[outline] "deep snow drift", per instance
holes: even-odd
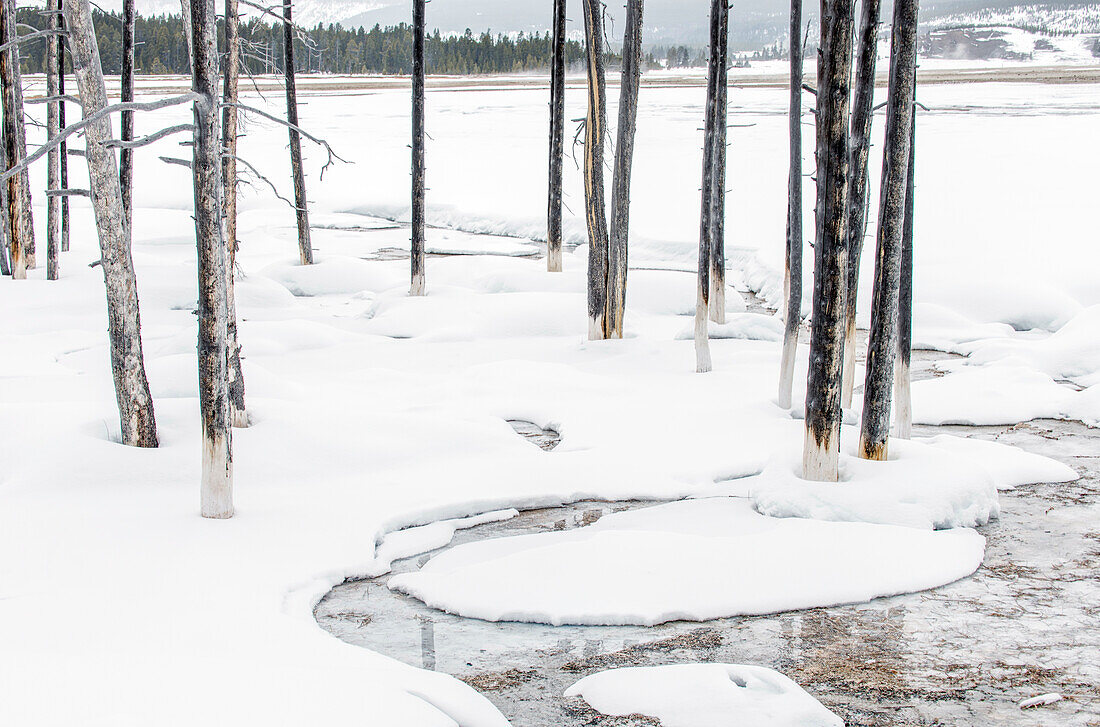
[[[384,534],[408,525],[583,498],[671,498],[727,494],[731,478],[779,472],[800,446],[802,423],[773,405],[778,350],[768,324],[713,343],[715,373],[694,375],[691,342],[678,339],[693,305],[699,136],[702,88],[645,89],[640,109],[631,264],[663,270],[631,271],[625,341],[584,341],[583,248],[566,257],[566,275],[547,276],[539,260],[513,257],[536,249],[544,207],[545,92],[540,89],[433,91],[429,101],[429,218],[467,231],[430,230],[429,249],[495,253],[428,260],[429,297],[406,298],[407,261],[370,259],[407,246],[407,231],[365,214],[407,214],[407,93],[396,88],[353,95],[315,94],[302,109],[302,122],[355,162],[315,176],[322,160],[314,152],[308,186],[319,266],[295,268],[293,214],[261,190],[244,198],[237,292],[252,428],[234,432],[237,518],[211,523],[198,518],[199,426],[196,401],[194,240],[188,172],[155,159],[181,152],[172,138],[137,154],[134,225],[145,351],[163,446],[155,452],[121,448],[106,348],[104,295],[87,201],[73,200],[73,250],[63,256],[60,282],[0,280],[0,305],[8,314],[0,338],[0,455],[0,723],[17,725],[280,724],[368,719],[402,725],[501,725],[504,719],[468,686],[341,643],[319,631],[310,611],[321,594],[346,577],[381,572],[394,554],[445,544],[453,526],[444,524],[376,550]],[[979,376],[1010,359],[1051,391],[1055,377],[1070,376],[1081,386],[1082,417],[1100,412],[1095,367],[1073,368],[1096,320],[1098,249],[1089,243],[1079,213],[1093,203],[1085,185],[1098,159],[1096,88],[962,84],[921,91],[933,111],[919,117],[918,338],[953,348],[1010,340],[1014,349],[985,347],[981,362],[914,388],[916,413],[934,404],[944,420],[984,416],[1016,393],[970,401],[939,393],[964,374]],[[785,209],[785,91],[734,89],[730,115],[746,125],[731,135],[730,282],[775,298]],[[962,545],[887,592],[963,575],[979,559],[975,534],[790,520],[773,525],[784,530],[892,533],[897,541]],[[966,469],[964,482],[983,481],[984,512],[953,496],[915,504],[913,524],[963,524],[994,512],[992,489],[1007,482],[992,470]],[[240,152],[276,181],[286,178],[285,129],[250,121]],[[899,482],[910,458],[942,477],[949,450],[972,463],[1010,456],[936,442],[897,448]],[[507,418],[554,425],[564,437],[552,454],[516,437]],[[137,118],[137,134],[190,119],[190,110],[179,108]],[[569,165],[570,239],[580,240],[580,175]],[[1021,461],[1017,480],[1052,477],[1047,464]],[[1016,144],[1042,137],[1044,154],[1021,157]],[[832,502],[831,519],[878,519],[849,511]],[[581,116],[583,93],[570,91],[567,114]],[[1076,319],[1086,332],[1068,328],[1065,347],[1052,335]],[[844,592],[864,599],[884,590],[882,585]],[[519,235],[484,239],[468,231]],[[86,186],[74,163],[72,186]]]

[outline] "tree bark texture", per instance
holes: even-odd
[[[70,204],[67,195],[60,198],[60,248],[62,252],[69,251],[70,228],[69,217]],[[62,141],[59,147],[59,179],[60,189],[68,189],[68,142]],[[60,40],[57,44],[58,90],[58,95],[65,95],[65,51],[66,43]],[[61,101],[57,106],[58,119],[58,128],[63,129],[66,125],[66,109],[65,102]],[[65,30],[65,21],[63,15],[56,15],[59,30]],[[57,5],[61,6],[61,0],[55,0]]]
[[[224,0],[224,23],[226,44],[223,95],[226,104],[222,111],[222,140],[226,153],[222,161],[226,252],[227,326],[230,414],[232,427],[247,427],[248,421],[245,399],[245,388],[238,337],[237,313],[235,303],[235,257],[238,249],[237,226],[237,163],[238,110],[234,105],[238,100],[238,89],[240,49],[238,2],[234,0]]]
[[[851,0],[821,0],[821,37],[818,64],[816,153],[817,185],[815,263],[809,368],[807,384],[803,476],[808,480],[833,481],[838,480],[841,413],[841,383],[843,358],[845,295],[847,268],[846,210],[848,198],[849,141],[848,136],[853,17]]]
[[[607,337],[608,229],[604,180],[604,145],[606,134],[606,97],[603,41],[602,2],[598,0],[582,0],[585,28],[587,84],[587,110],[585,126],[584,169],[586,221],[589,244],[587,283],[589,340],[601,340]]]
[[[62,197],[54,196],[46,196],[47,212],[47,280],[57,280],[59,276],[59,253],[61,233],[61,222],[60,218]],[[47,88],[46,92],[48,97],[57,97],[59,93],[58,47],[59,39],[57,35],[49,35],[46,41]],[[60,188],[60,150],[56,148],[47,153],[47,189],[55,190]],[[47,138],[53,140],[59,133],[59,107],[63,104],[62,100],[47,103]],[[59,0],[47,0],[47,28],[54,31],[58,30],[58,20]]]
[[[726,0],[711,0],[707,87],[705,110],[701,195],[697,295],[694,336],[696,353],[697,372],[704,373],[712,369],[708,328],[711,264],[715,207],[714,203],[719,115],[718,107],[720,94],[719,86],[721,54],[719,50],[723,25],[722,15],[727,11]]]
[[[899,291],[897,361],[895,365],[895,380],[894,395],[896,436],[900,439],[910,439],[912,431],[911,375],[913,262],[915,189],[915,146],[916,106],[914,102],[907,175],[905,213],[902,237],[901,277]]]
[[[113,138],[109,117],[106,116],[85,128],[86,152],[90,183],[90,194],[100,242],[102,269],[105,281],[112,367],[121,423],[122,443],[130,446],[157,447],[157,436],[153,405],[145,372],[140,334],[141,330],[136,279],[131,254],[128,226],[124,222],[118,170],[114,151],[104,145]],[[71,60],[85,117],[106,109],[108,101],[99,53],[93,30],[89,0],[63,0]]]
[[[18,44],[14,44],[0,55],[0,95],[2,99],[3,118],[2,139],[5,151],[6,170],[16,166],[25,158],[25,132],[21,93],[20,58]],[[6,208],[4,216],[8,229],[6,237],[10,248],[10,273],[14,279],[26,279],[26,270],[30,267],[28,258],[33,250],[33,230],[28,223],[28,215],[24,214],[23,184],[27,172],[23,171],[6,180]],[[2,0],[3,6],[0,13],[0,43],[8,43],[16,38],[15,0]]]
[[[426,223],[425,194],[425,35],[425,0],[413,0],[413,62],[412,85],[412,152],[411,229],[410,272],[411,276],[410,295],[418,296],[426,294],[425,261],[425,227]]]
[[[720,24],[718,44],[715,50],[718,54],[717,66],[715,147],[713,151],[715,160],[713,180],[711,224],[709,294],[709,314],[712,321],[719,323],[726,323],[725,308],[725,197],[727,146],[728,47],[729,4],[728,0],[720,6]]]
[[[294,56],[294,35],[292,15],[292,0],[283,0],[283,12],[285,79],[285,87],[287,103],[287,120],[291,126],[288,130],[295,200],[300,260],[301,265],[309,265],[313,263],[313,252],[311,244],[308,210],[300,137],[297,127],[299,126],[295,79]]]
[[[199,392],[202,438],[201,515],[208,518],[228,518],[233,516],[232,491],[233,478],[226,333],[227,329],[226,253],[221,224],[221,145],[218,120],[218,61],[214,0],[191,0],[192,90],[200,96],[194,103],[193,179],[198,269],[198,354]]]
[[[876,251],[876,262],[859,451],[860,457],[873,460],[887,460],[892,390],[895,374],[894,369],[898,337],[898,312],[903,236],[913,115],[916,59],[918,0],[895,0],[884,152]]]
[[[125,103],[134,101],[134,66],[135,58],[134,43],[135,13],[134,0],[123,0],[122,15],[122,53],[120,86],[121,84],[120,100]],[[121,190],[126,223],[132,229],[132,210],[133,150],[122,147],[119,156]],[[125,141],[132,141],[134,137],[134,111],[122,111],[120,115],[120,140]]]
[[[607,338],[622,338],[627,283],[631,176],[637,117],[638,95],[641,73],[643,0],[627,0],[617,132],[613,172],[611,213],[608,251],[607,302],[605,325]]]
[[[847,409],[851,406],[855,374],[855,346],[857,295],[862,246],[866,231],[868,203],[868,161],[872,124],[880,7],[880,0],[861,0],[861,11],[857,50],[853,102],[851,116],[851,140],[849,178],[848,228],[848,255],[845,355],[842,396],[842,406]]]
[[[801,40],[802,0],[791,0],[789,37],[790,51],[789,107],[789,144],[790,148],[784,282],[784,331],[777,402],[782,409],[790,408],[792,403],[794,367],[801,321],[803,233],[802,198],[802,141],[801,118],[802,114],[803,50]]]
[[[565,76],[566,0],[554,0],[553,31],[551,53],[551,80],[549,152],[548,219],[547,236],[547,268],[549,272],[562,272],[562,173],[565,115],[564,106]]]
[[[11,261],[9,257],[11,250],[10,235],[11,231],[10,218],[10,211],[8,199],[8,193],[9,185],[5,183],[0,183],[0,275],[8,276],[12,275]],[[0,169],[8,170],[6,146],[0,138]]]

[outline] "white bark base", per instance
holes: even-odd
[[[27,277],[27,267],[25,259],[25,256],[21,255],[16,259],[12,259],[12,280],[25,280]]]
[[[784,340],[781,357],[777,402],[779,407],[783,409],[790,409],[792,405],[793,391],[793,380],[798,341],[797,336],[790,336],[790,340]]]
[[[700,287],[698,292],[694,337],[697,362],[697,373],[711,372],[712,368],[712,363],[709,345],[708,320],[708,310],[703,298],[703,292]]]
[[[895,436],[899,439],[907,440],[911,438],[912,432],[912,411],[910,367],[899,359],[895,362],[894,409],[895,420],[894,424]]]
[[[812,432],[807,426],[805,433],[803,464],[803,478],[810,481],[837,482],[839,478],[839,430],[833,433],[825,447],[819,446]]]
[[[562,272],[562,252],[560,248],[555,250],[548,250],[547,259],[547,272]]]
[[[233,469],[230,451],[230,439],[226,436],[215,436],[211,438],[204,437],[202,459],[201,502],[201,514],[203,518],[220,519],[228,519],[234,515],[232,492],[233,480]]]
[[[844,355],[842,379],[841,404],[843,409],[850,409],[852,405],[855,376],[855,334],[857,330],[853,327],[846,331],[844,343]]]
[[[602,317],[597,316],[588,318],[588,340],[605,340],[603,328],[603,321]]]
[[[230,419],[230,423],[233,428],[248,428],[251,423],[250,419],[246,410],[241,410],[231,406]]]
[[[718,324],[726,324],[726,303],[725,286],[715,285],[712,276],[711,283],[711,287],[709,299],[709,312],[710,320]]]
[[[422,296],[426,294],[426,283],[424,275],[419,275],[412,278],[410,290],[410,296]]]

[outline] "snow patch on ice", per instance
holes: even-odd
[[[566,690],[565,696],[579,696],[600,713],[615,716],[639,714],[659,719],[663,727],[843,727],[843,721],[824,707],[797,684],[779,672],[758,666],[713,663],[709,664],[678,664],[650,667],[630,667],[600,672],[581,679]]]

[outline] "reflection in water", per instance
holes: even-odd
[[[1046,429],[1037,436],[1026,427],[987,429],[990,438],[1042,445],[1039,451],[1056,456],[1087,472],[1080,483],[1023,488],[1002,494],[1002,520],[982,529],[989,542],[985,566],[973,577],[934,591],[854,605],[759,617],[722,619],[704,624],[680,622],[651,627],[564,627],[469,620],[442,613],[387,588],[388,577],[342,584],[327,595],[314,612],[321,626],[345,641],[378,651],[409,664],[456,675],[484,693],[518,727],[599,725],[599,717],[559,698],[566,688],[585,675],[614,667],[690,662],[727,662],[769,666],[786,674],[853,726],[1019,724],[1019,700],[1047,692],[1087,695],[1100,693],[1100,672],[1089,655],[1100,652],[1100,629],[1095,628],[1100,582],[1096,575],[1100,544],[1094,513],[1100,494],[1099,431],[1058,422],[1056,443]],[[455,543],[581,526],[613,511],[643,504],[582,503],[557,509],[527,512],[512,520],[459,532]],[[1056,727],[1100,724],[1100,700],[1069,700],[1027,713],[1027,724]],[[394,563],[394,573],[414,570],[431,554]]]

